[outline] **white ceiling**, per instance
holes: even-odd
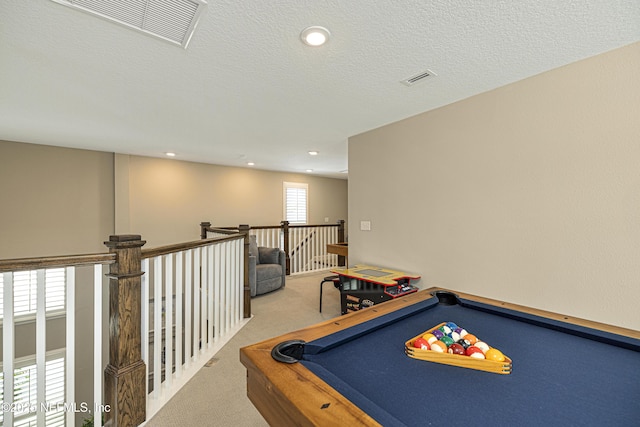
[[[640,3],[636,0],[490,0],[473,2],[458,0],[390,0],[386,1],[322,0],[210,0],[187,50],[47,0],[0,0],[0,139],[157,157],[174,150],[182,160],[237,166],[253,161],[259,169],[299,172],[311,169],[318,175],[346,178],[348,137],[545,71],[640,40]],[[316,49],[300,43],[299,32],[309,25],[323,25],[333,33],[329,43]],[[428,68],[438,75],[409,88],[398,82]],[[319,156],[309,157],[308,150],[319,150]]]

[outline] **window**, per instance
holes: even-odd
[[[16,318],[21,317],[35,315],[36,311],[38,278],[38,273],[35,269],[31,271],[21,271],[13,273],[14,291],[14,315]],[[66,272],[64,268],[44,269],[44,277],[46,308],[47,314],[65,311],[65,300]],[[0,318],[4,315],[3,292],[0,292]],[[3,274],[0,274],[0,289],[3,289]]]
[[[298,183],[284,182],[283,187],[284,193],[283,197],[284,203],[284,217],[291,224],[307,224],[308,220],[308,184],[304,183]]]
[[[14,397],[13,401],[15,409],[14,414],[14,426],[36,426],[37,411],[45,410],[45,425],[49,427],[64,427],[65,423],[64,401],[65,397],[65,369],[64,348],[47,354],[45,365],[46,372],[45,381],[45,398],[44,407],[37,403],[37,371],[34,356],[17,360],[14,370]],[[4,380],[2,371],[0,369],[0,402],[4,403]],[[0,425],[4,423],[3,411],[0,411]]]

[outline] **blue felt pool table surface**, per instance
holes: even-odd
[[[502,316],[512,314],[507,310],[499,315],[493,310],[461,300],[467,306],[422,303],[422,307],[412,307],[410,315],[397,321],[377,322],[382,325],[371,325],[372,331],[355,338],[366,326],[360,325],[361,331],[348,331],[309,343],[324,349],[344,339],[338,346],[312,355],[304,355],[303,364],[383,425],[483,425],[489,421],[494,425],[640,425],[640,346],[632,340],[621,338],[630,348],[621,348],[601,341],[616,338],[599,332],[591,339]],[[452,321],[499,349],[513,360],[513,372],[508,376],[413,359],[404,354],[404,342],[444,321]],[[587,334],[589,329],[572,327],[571,332]],[[523,320],[534,321],[531,315]]]

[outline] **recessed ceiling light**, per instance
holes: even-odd
[[[253,162],[248,162],[247,165],[249,166],[253,166],[256,164]]]
[[[306,171],[307,173],[311,173],[314,171],[311,169],[307,169]]]
[[[301,32],[300,36],[302,41],[306,44],[310,46],[320,46],[324,44],[329,38],[330,34],[329,30],[323,27],[319,26],[312,26],[306,28]]]
[[[319,154],[319,152],[317,151],[309,151],[308,154],[314,156]]]
[[[165,155],[169,157],[175,157],[176,155],[176,153],[172,152],[166,152]]]

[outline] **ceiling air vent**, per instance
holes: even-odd
[[[411,86],[420,82],[423,81],[428,78],[435,77],[436,75],[435,73],[430,70],[425,71],[408,78],[401,81],[401,83],[407,86]]]
[[[57,3],[70,7],[131,28],[186,48],[191,39],[201,13],[207,5],[206,0],[66,0],[51,0]]]

